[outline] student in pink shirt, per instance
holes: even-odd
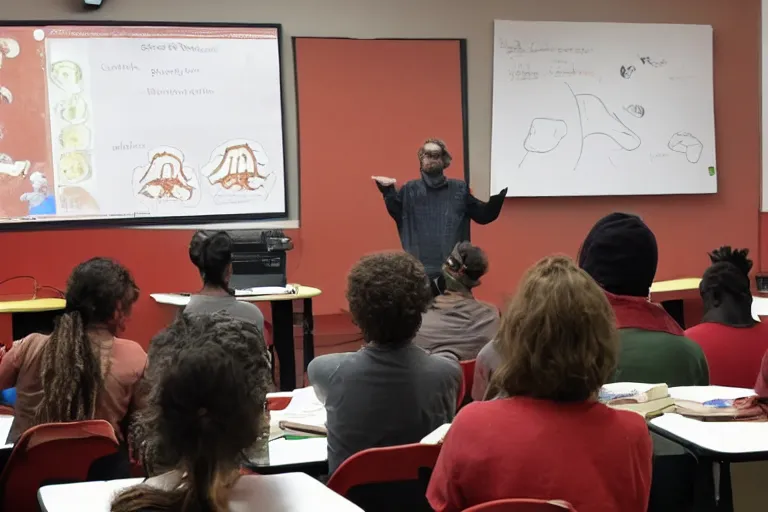
[[[139,290],[128,270],[114,261],[103,258],[94,258],[76,266],[68,281],[66,296],[66,311],[58,318],[52,335],[32,334],[16,342],[0,363],[0,389],[17,387],[14,421],[7,442],[14,442],[27,428],[44,423],[102,419],[109,421],[115,429],[118,439],[122,440],[121,423],[134,404],[137,386],[142,376],[146,362],[146,353],[137,343],[118,337],[139,295]]]

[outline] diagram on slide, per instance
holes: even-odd
[[[61,131],[59,137],[59,143],[63,151],[84,150],[89,148],[91,141],[91,130],[86,126],[81,124],[65,126]]]
[[[701,141],[690,133],[681,131],[673,134],[669,141],[668,145],[669,149],[675,152],[685,154],[688,162],[693,164],[698,163],[703,151],[703,145]]]
[[[66,99],[59,102],[57,106],[57,112],[61,119],[66,122],[72,124],[80,124],[84,122],[88,119],[88,106],[86,100],[79,94],[74,94]]]
[[[201,175],[205,178],[213,196],[217,202],[234,202],[245,201],[259,197],[264,198],[268,197],[276,181],[276,175],[268,170],[268,157],[260,143],[243,139],[227,141],[215,149],[212,153],[210,160],[201,170]]]
[[[87,180],[91,177],[92,169],[89,153],[81,151],[71,151],[62,154],[59,160],[58,167],[58,176],[63,184],[77,184]]]
[[[30,161],[15,161],[8,155],[0,152],[0,175],[4,175],[12,177],[19,177],[24,178],[30,167]]]
[[[80,186],[67,186],[61,187],[58,191],[58,204],[61,211],[67,213],[76,213],[95,214],[100,212],[99,205],[90,193]]]
[[[147,165],[135,168],[133,176],[133,188],[135,196],[144,202],[155,203],[165,203],[172,202],[179,203],[185,206],[195,206],[200,199],[199,184],[195,172],[185,165],[184,156],[180,150],[170,147],[158,147],[149,153],[149,161]]]
[[[70,93],[76,93],[80,92],[83,75],[81,67],[76,62],[66,60],[52,63],[49,74],[50,81],[65,92]]]
[[[42,172],[36,171],[30,175],[29,181],[32,187],[32,192],[23,193],[20,197],[20,201],[28,203],[29,215],[51,215],[56,214],[57,210],[55,198],[51,193],[49,187],[48,180]]]
[[[570,150],[577,152],[571,160],[573,164],[573,171],[577,168],[584,149],[584,142],[588,137],[599,136],[606,137],[615,143],[618,148],[625,151],[633,151],[640,147],[642,142],[639,136],[622,122],[614,112],[606,106],[602,99],[592,93],[577,94],[565,83],[578,109],[576,121],[578,125],[570,129],[566,120],[553,118],[536,118],[532,119],[523,143],[525,154],[517,167],[524,168],[529,155],[533,153],[544,154],[551,153],[560,147],[563,140],[570,135],[577,138],[576,143],[570,145]],[[638,105],[631,105],[639,115],[633,114],[636,118],[644,116],[644,108]]]
[[[10,38],[0,38],[0,68],[2,68],[4,59],[12,59],[18,56],[20,52],[20,46],[18,42],[14,39]]]
[[[0,86],[0,104],[11,104],[13,101],[13,95],[10,90],[6,87],[2,86]]]

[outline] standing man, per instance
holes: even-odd
[[[442,292],[442,265],[458,242],[469,240],[469,219],[481,224],[488,224],[498,217],[507,192],[506,188],[489,199],[488,203],[480,201],[471,194],[465,181],[446,178],[444,171],[450,166],[452,158],[443,141],[429,138],[418,151],[421,178],[407,182],[398,191],[395,187],[396,179],[379,176],[372,176],[384,198],[387,210],[396,223],[403,249],[417,258],[425,267],[436,295]]]

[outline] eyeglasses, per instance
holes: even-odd
[[[441,150],[435,150],[429,151],[425,150],[422,152],[422,156],[430,158],[437,159],[441,158],[443,154]]]

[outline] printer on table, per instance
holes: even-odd
[[[287,283],[286,270],[286,251],[294,248],[291,239],[285,236],[282,230],[237,230],[228,232],[233,241],[232,262],[232,275],[229,286],[235,290],[241,290],[266,287],[285,287]]]

